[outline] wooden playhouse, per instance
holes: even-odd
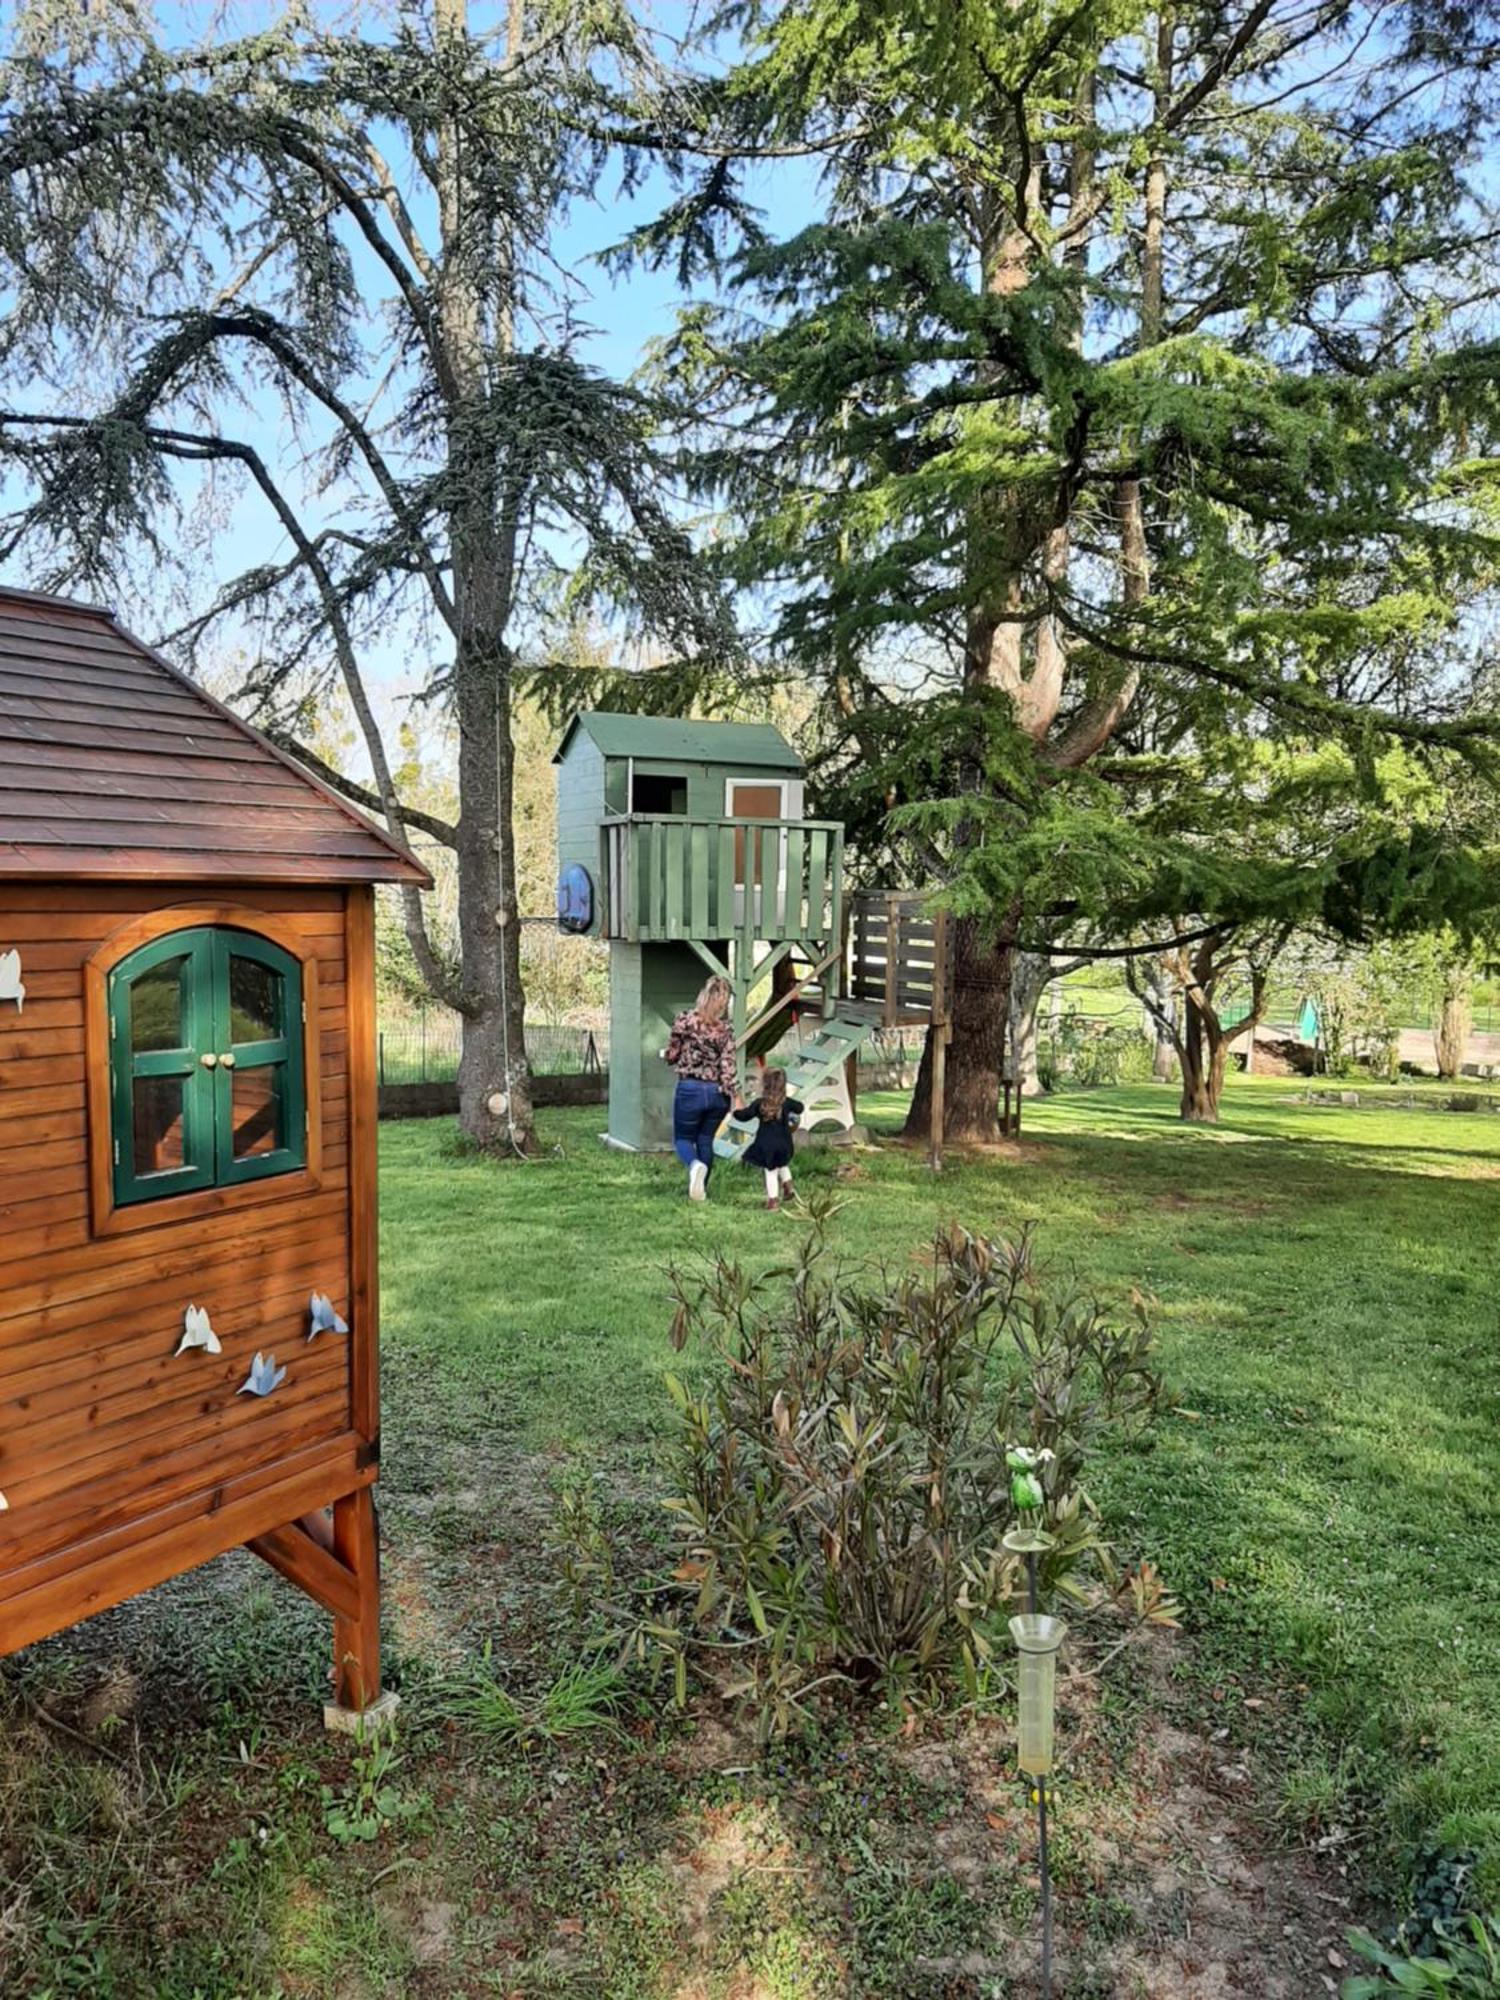
[[[428,879],[405,851],[102,612],[57,599],[0,590],[0,1656],[12,1652],[227,1550],[245,1544],[334,1615],[336,1706],[362,1711],[380,1695],[376,1536],[371,1495],[379,1455],[373,884]]]

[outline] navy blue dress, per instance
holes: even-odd
[[[801,1101],[788,1097],[784,1102],[780,1114],[772,1119],[761,1114],[761,1100],[757,1100],[735,1115],[742,1121],[757,1121],[759,1126],[757,1135],[743,1156],[746,1163],[769,1171],[791,1164],[794,1152],[791,1122],[802,1115],[804,1107]]]

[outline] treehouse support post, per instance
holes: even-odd
[[[933,958],[929,1032],[932,1043],[932,1073],[930,1097],[930,1167],[935,1174],[942,1172],[944,1160],[946,1076],[947,1049],[951,1034],[947,1005],[949,926],[946,912],[938,912],[933,919]],[[899,979],[892,979],[892,986],[899,984]]]

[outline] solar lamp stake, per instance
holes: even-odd
[[[1003,1545],[1026,1560],[1028,1612],[1010,1619],[1010,1630],[1019,1654],[1018,1727],[1018,1764],[1033,1782],[1033,1796],[1036,1803],[1042,1927],[1042,1990],[1046,2000],[1052,2000],[1053,1936],[1047,1786],[1053,1763],[1055,1725],[1056,1657],[1067,1630],[1064,1620],[1039,1613],[1038,1563],[1040,1555],[1054,1547],[1054,1538],[1039,1528],[1021,1526],[1004,1536]]]

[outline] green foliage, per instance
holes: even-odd
[[[1396,1942],[1412,1957],[1440,1955],[1444,1927],[1450,1934],[1457,1930],[1461,1920],[1473,1915],[1474,1873],[1477,1858],[1471,1850],[1440,1847],[1423,1849],[1414,1862],[1411,1910],[1400,1927]]]
[[[354,1751],[350,1784],[341,1789],[325,1785],[322,1789],[325,1830],[340,1844],[372,1842],[391,1829],[422,1820],[431,1808],[426,1794],[407,1794],[395,1781],[404,1760],[393,1727],[380,1727],[358,1737]]]
[[[1299,990],[1317,1010],[1321,1068],[1334,1077],[1351,1075],[1357,1061],[1363,1061],[1373,1074],[1393,1082],[1399,1072],[1399,1038],[1404,1026],[1421,1004],[1422,978],[1410,941],[1386,941],[1362,952],[1343,950],[1322,940],[1305,940],[1293,953],[1288,968]]]
[[[489,1647],[467,1675],[444,1688],[444,1705],[447,1711],[501,1742],[523,1746],[557,1744],[590,1732],[612,1729],[627,1700],[627,1688],[618,1665],[604,1660],[579,1661],[563,1670],[535,1696],[522,1698],[508,1690],[494,1675]]]
[[[1342,1982],[1341,2000],[1398,2000],[1399,1996],[1448,1996],[1448,2000],[1500,2000],[1500,1919],[1472,1916],[1451,1931],[1436,1927],[1431,1954],[1416,1957],[1384,1947],[1366,1931],[1351,1932],[1350,1943],[1358,1954],[1379,1969],[1373,1973],[1357,1974]]]
[[[32,579],[181,615],[167,643],[189,669],[236,649],[238,704],[401,834],[431,838],[443,856],[432,932],[413,889],[381,928],[386,972],[420,986],[471,1023],[461,1111],[471,1138],[495,1141],[501,1129],[486,1108],[502,1058],[523,1047],[523,974],[562,987],[562,954],[493,925],[495,910],[537,912],[517,854],[512,771],[528,757],[510,729],[512,694],[527,679],[604,679],[570,642],[592,617],[672,652],[679,693],[721,676],[739,646],[719,577],[695,558],[659,397],[590,365],[578,277],[554,254],[551,235],[570,202],[592,198],[613,149],[601,133],[652,54],[623,0],[515,0],[513,43],[475,10],[428,1],[332,24],[302,4],[265,8],[244,35],[216,14],[199,40],[181,21],[120,0],[79,29],[52,0],[34,0],[0,24],[0,291],[0,462],[7,488],[0,554],[23,553]],[[453,798],[435,811],[383,730],[368,661],[394,644],[412,667],[404,695],[452,724]],[[319,760],[317,738],[331,706],[345,698],[362,740],[358,759]],[[505,1132],[525,1143],[531,1119],[523,1079],[509,1076]],[[370,784],[339,777],[351,760],[368,765]],[[243,532],[218,533],[226,507]],[[459,837],[472,814],[483,837]]]
[[[732,296],[696,303],[658,363],[702,413],[697,472],[739,528],[724,554],[737,581],[767,589],[777,656],[822,696],[820,785],[867,853],[942,887],[954,910],[988,921],[1019,904],[1031,939],[1120,930],[1144,915],[1321,922],[1352,937],[1495,901],[1493,807],[1477,803],[1474,766],[1493,774],[1496,731],[1474,642],[1495,577],[1494,478],[1500,431],[1488,308],[1495,282],[1491,223],[1469,168],[1496,129],[1500,98],[1474,68],[1495,30],[1425,6],[1393,30],[1378,0],[1321,11],[1298,40],[1299,88],[1286,90],[1287,29],[1277,10],[1157,10],[1119,0],[1011,8],[914,0],[796,6],[733,6],[736,68],[706,109],[721,144],[684,216],[727,271]],[[825,161],[820,212],[785,241],[745,227],[739,154],[773,138]],[[647,252],[667,255],[671,216]]]
[[[933,1240],[926,1269],[873,1285],[830,1261],[825,1232],[833,1210],[818,1203],[790,1270],[761,1279],[720,1258],[701,1281],[676,1280],[675,1346],[696,1335],[717,1360],[714,1381],[697,1393],[668,1377],[677,1419],[672,1478],[682,1554],[669,1601],[647,1620],[642,1636],[673,1653],[680,1696],[694,1646],[731,1663],[730,1691],[756,1701],[763,1731],[784,1733],[814,1690],[835,1678],[927,1699],[979,1694],[1018,1586],[1018,1560],[1000,1546],[1004,1529],[1017,1520],[1006,1451],[1018,1443],[1034,1454],[1042,1523],[1056,1540],[1041,1566],[1043,1588],[1085,1604],[1113,1567],[1083,1475],[1101,1445],[1151,1420],[1167,1399],[1142,1301],[1120,1318],[1076,1286],[1050,1287],[1035,1271],[1029,1232],[1010,1242],[952,1229]]]
[[[1037,1073],[1048,1090],[1066,1081],[1081,1087],[1111,1086],[1148,1081],[1152,1074],[1152,1048],[1136,1028],[1125,1026],[1100,1026],[1076,1016],[1064,1016],[1056,1031],[1040,1038]]]

